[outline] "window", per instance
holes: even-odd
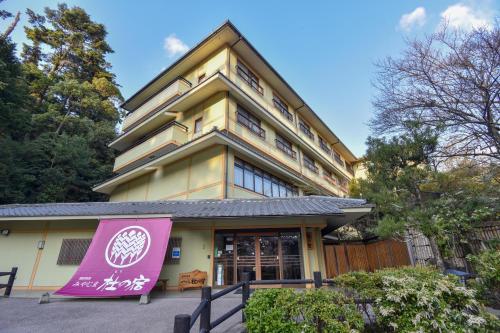
[[[58,265],[79,265],[83,259],[91,242],[91,239],[63,239],[60,251],[57,262]]]
[[[323,176],[325,180],[327,180],[330,184],[335,185],[337,184],[336,178],[333,176],[332,172],[323,168]]]
[[[349,163],[346,162],[345,165],[346,169],[350,174],[354,176],[354,171],[353,166]]]
[[[238,105],[237,108],[237,122],[242,125],[248,128],[248,129],[262,138],[265,139],[265,130],[260,127],[261,124],[260,120],[250,113]]]
[[[304,154],[303,157],[304,166],[311,171],[315,173],[318,173],[319,171],[316,165],[315,164],[314,160],[308,156]]]
[[[258,77],[243,64],[239,61],[238,60],[237,67],[236,65],[238,75],[249,85],[256,91],[260,94],[263,95],[263,88],[259,85],[259,81]]]
[[[314,137],[313,133],[312,133],[309,125],[304,122],[305,121],[300,120],[299,125],[300,130],[305,134],[312,140],[314,141]]]
[[[318,139],[320,148],[324,151],[329,155],[331,155],[331,150],[328,145],[328,143],[322,138],[318,135]]]
[[[195,120],[194,131],[195,135],[197,133],[200,133],[202,130],[202,118],[199,118]]]
[[[234,167],[234,185],[263,195],[269,197],[285,197],[298,196],[298,189],[292,185],[278,178],[273,176],[268,173],[241,160],[236,157]]]
[[[234,168],[234,184],[238,186],[243,187],[243,166],[240,164],[235,163]]]
[[[198,77],[198,83],[200,83],[205,80],[206,76],[206,74],[204,73],[202,74]]]
[[[293,122],[293,115],[288,111],[288,107],[286,103],[275,94],[273,94],[273,101],[274,105],[289,121]]]
[[[290,142],[278,134],[276,134],[276,147],[294,159],[296,159],[296,152],[293,150],[292,145]]]
[[[334,151],[333,153],[335,161],[339,164],[343,166],[344,166],[344,164],[343,160],[342,160],[340,155],[336,152]]]
[[[264,181],[263,186],[264,184],[264,195],[270,197],[272,196],[272,186],[271,179],[269,175],[264,175]]]

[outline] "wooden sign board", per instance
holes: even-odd
[[[207,272],[202,271],[198,270],[195,270],[191,272],[181,273],[179,275],[179,282],[178,287],[181,292],[185,289],[192,288],[200,288],[204,286],[207,279]]]

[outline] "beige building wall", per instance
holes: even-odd
[[[224,156],[224,147],[220,146],[213,146],[213,147],[194,155],[171,164],[166,165],[157,170],[128,182],[117,187],[110,197],[110,201],[139,201],[175,199],[214,198],[222,198],[223,194],[223,184],[225,163]]]
[[[3,256],[0,269],[7,270],[16,265],[19,269],[15,282],[15,289],[40,290],[55,290],[64,285],[77,270],[78,265],[58,265],[57,262],[63,239],[85,239],[92,238],[98,225],[98,220],[55,220],[51,221],[0,221],[0,228],[11,230],[9,236],[0,238],[0,252],[8,254]],[[283,218],[261,218],[257,219],[241,219],[209,220],[198,222],[175,222],[170,237],[182,237],[180,263],[164,265],[159,278],[168,279],[168,288],[175,288],[178,283],[178,275],[182,272],[187,272],[197,269],[208,272],[209,284],[212,284],[213,272],[214,231],[219,230],[239,230],[286,228],[301,228],[302,234],[303,259],[306,278],[312,278],[312,272],[319,269],[324,272],[324,261],[321,246],[320,228],[324,226],[324,221],[319,219]],[[38,241],[45,241],[43,249],[37,249]],[[307,230],[307,236],[314,237],[308,242],[304,235]]]

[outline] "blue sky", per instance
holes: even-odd
[[[371,102],[377,92],[372,86],[376,71],[375,62],[387,56],[396,56],[403,50],[405,38],[417,38],[436,30],[444,16],[451,26],[464,29],[480,25],[491,26],[498,15],[499,3],[492,0],[464,1],[384,1],[282,1],[167,1],[163,0],[141,1],[67,0],[67,4],[83,7],[95,21],[105,24],[109,35],[108,41],[115,52],[107,58],[112,64],[124,97],[130,96],[171,63],[188,47],[193,46],[229,18],[259,51],[295,89],[356,155],[361,156],[365,150],[365,140],[370,133],[367,123],[373,112]],[[8,10],[24,12],[27,7],[40,13],[45,6],[53,7],[60,1],[42,0],[6,0],[0,6]],[[13,35],[14,42],[21,43],[25,41],[23,27],[27,22],[24,14],[20,23]]]

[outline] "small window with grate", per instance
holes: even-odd
[[[63,239],[59,255],[57,262],[58,265],[79,265],[83,259],[91,243],[91,239]]]
[[[178,248],[181,249],[182,239],[181,237],[170,237],[168,244],[166,253],[164,261],[164,264],[179,264],[182,256],[182,249],[179,257],[173,257],[173,252],[174,248]]]

